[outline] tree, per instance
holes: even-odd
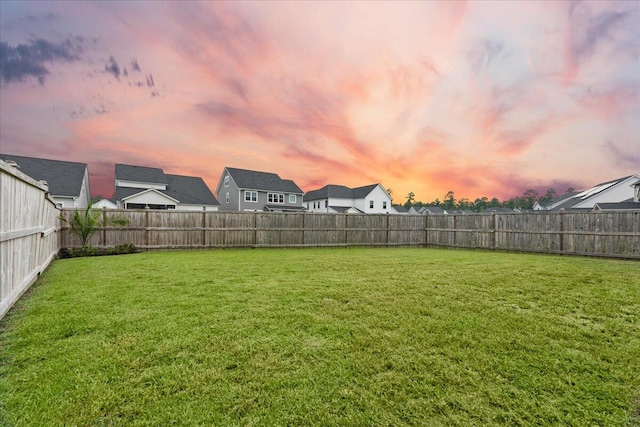
[[[93,208],[93,204],[90,203],[85,210],[75,210],[69,220],[63,215],[58,216],[60,220],[68,224],[70,228],[70,232],[79,238],[83,249],[89,246],[89,242],[91,238],[100,228],[112,225],[123,226],[128,225],[128,220],[120,216],[112,216],[101,220],[102,211]]]
[[[409,192],[406,197],[407,199],[404,205],[404,206],[407,210],[411,208],[415,200],[415,195],[413,192]]]
[[[455,197],[454,192],[450,190],[447,193],[444,197],[443,205],[443,209],[447,210],[451,210],[455,209],[456,205],[456,201]]]

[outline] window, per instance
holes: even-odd
[[[369,205],[371,210],[372,209],[374,208],[374,201],[372,201],[374,200],[370,201]]]
[[[289,203],[292,204],[296,203],[296,195],[289,195]]]
[[[247,202],[257,202],[257,192],[255,191],[245,191],[244,196],[245,194],[244,200]]]
[[[228,187],[230,183],[230,179],[229,175],[226,175],[224,178],[224,187]]]
[[[226,202],[228,205],[230,198],[229,192],[226,192],[226,197],[225,195]]]
[[[383,201],[383,209],[387,209],[387,202],[385,201]]]
[[[327,201],[326,199],[324,204],[326,209],[328,206],[328,200]]]
[[[284,204],[284,194],[276,193],[268,193],[268,203],[271,203]]]

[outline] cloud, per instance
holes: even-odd
[[[130,65],[132,70],[139,72],[141,71],[140,67],[138,63],[137,58],[136,60],[135,58],[131,60]]]
[[[120,67],[119,65],[113,56],[110,56],[109,60],[105,66],[105,72],[113,75],[115,78],[119,80],[120,74]]]
[[[602,148],[608,156],[614,160],[616,166],[627,166],[633,168],[640,169],[640,144],[636,143],[629,143],[625,145],[623,142],[615,142],[611,140],[608,140],[602,144]]]
[[[42,39],[31,40],[29,44],[20,44],[12,46],[5,42],[0,42],[0,76],[5,83],[21,82],[31,77],[36,78],[40,84],[44,84],[46,76],[50,73],[44,63],[63,62],[67,63],[76,61],[80,59],[78,54],[82,52],[82,48],[81,43],[85,40],[80,37],[66,39],[66,40],[60,43],[55,43]]]

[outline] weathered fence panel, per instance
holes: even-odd
[[[0,320],[18,299],[35,281],[41,272],[50,264],[60,247],[60,221],[58,217],[60,212],[55,203],[48,195],[48,186],[36,181],[0,160]]]
[[[92,244],[107,246],[131,242],[142,249],[233,247],[404,246],[425,246],[492,249],[502,250],[635,258],[640,259],[640,212],[563,212],[450,215],[396,215],[240,212],[188,212],[140,210],[136,211],[104,211],[102,215],[125,215],[130,221],[126,228],[108,227],[100,230],[92,240]],[[77,241],[68,237],[65,229],[64,243],[69,246],[78,245]],[[67,210],[64,215],[70,215],[72,211]]]

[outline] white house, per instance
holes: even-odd
[[[640,175],[634,174],[598,184],[586,190],[573,194],[562,196],[547,204],[538,204],[534,205],[534,210],[560,210],[593,209],[597,203],[600,205],[625,202],[632,202],[636,191],[634,186],[640,179]]]
[[[115,164],[115,200],[119,209],[140,209],[217,211],[219,206],[218,202],[211,192],[202,178],[198,177],[164,174],[163,169],[131,165]]]
[[[392,206],[392,199],[382,185],[378,183],[352,189],[348,187],[340,185],[327,185],[319,189],[307,192],[304,196],[303,201],[304,205],[308,212],[331,213],[398,213]]]
[[[0,154],[0,158],[8,164],[18,168],[19,171],[38,181],[44,182],[49,188],[49,195],[63,208],[83,208],[87,207],[90,201],[90,192],[89,185],[88,168],[86,163],[82,163],[36,158],[4,154]]]
[[[117,204],[108,199],[103,198],[92,204],[93,208],[100,209],[117,209]]]

